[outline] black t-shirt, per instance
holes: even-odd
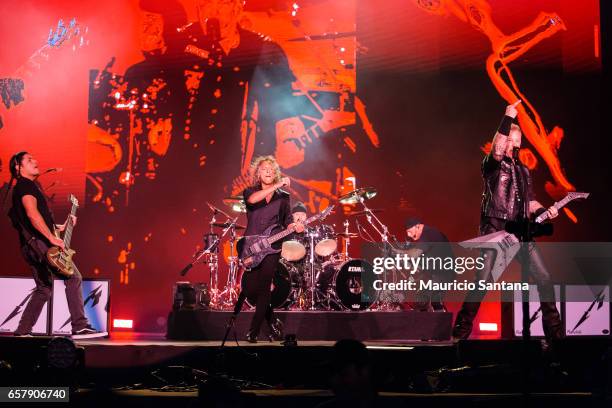
[[[10,213],[13,223],[19,232],[20,238],[22,245],[26,242],[21,230],[20,225],[15,225],[17,221],[31,234],[47,242],[47,240],[32,224],[26,212],[22,199],[25,195],[30,195],[36,198],[37,202],[37,208],[48,228],[52,231],[54,222],[52,213],[49,208],[45,197],[37,185],[32,181],[22,177],[17,182],[13,190],[12,201],[12,207]]]
[[[262,190],[261,185],[253,187],[250,187],[244,190],[243,194],[247,209],[247,227],[244,235],[260,235],[269,227],[273,225],[279,225],[279,228],[274,230],[275,233],[286,227],[292,222],[290,208],[290,194],[282,190],[275,190],[270,201],[262,200],[254,204],[249,204],[248,199],[254,192]]]
[[[424,225],[422,233],[419,239],[409,244],[409,248],[416,248],[422,250],[425,257],[440,258],[444,260],[447,258],[453,258],[453,252],[447,237],[436,228],[428,225]],[[433,271],[432,272],[445,275],[451,275],[451,273],[442,269]]]

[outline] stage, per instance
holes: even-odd
[[[295,334],[299,340],[323,340],[332,341],[349,338],[365,341],[370,340],[379,340],[392,341],[397,339],[412,340],[451,340],[452,313],[442,312],[394,311],[336,312],[332,311],[278,311],[274,314],[283,322],[285,334]],[[169,313],[167,338],[179,340],[222,340],[232,312],[203,310],[180,310]],[[241,311],[236,320],[234,329],[241,341],[248,330],[254,311]],[[264,329],[261,337],[265,338],[268,332]]]
[[[261,341],[253,345],[232,337],[223,348],[220,341],[185,341],[169,340],[161,333],[112,332],[110,338],[75,341],[77,347],[83,351],[83,365],[76,368],[73,376],[67,377],[64,371],[61,378],[70,378],[75,391],[70,400],[83,405],[115,402],[132,406],[189,406],[207,395],[219,399],[221,394],[227,403],[233,398],[252,402],[253,406],[286,406],[290,400],[292,406],[311,407],[330,399],[329,385],[330,363],[333,359],[333,341],[297,340],[297,346],[287,347],[278,342]],[[592,402],[601,397],[609,374],[610,361],[605,357],[612,344],[609,339],[566,339],[559,344],[559,366],[542,350],[540,340],[533,340],[526,345],[520,340],[471,340],[455,343],[448,341],[365,341],[372,363],[375,382],[385,406],[409,406],[416,403],[433,404],[437,406],[473,406],[478,403],[512,407],[545,405],[570,406]],[[44,370],[44,350],[51,337],[18,338],[3,335],[0,339],[0,358],[11,363],[15,374],[10,381],[18,383],[25,375],[31,385],[48,383],[49,373]],[[525,403],[523,375],[525,355],[529,364],[529,404]],[[30,370],[28,364],[40,368]]]

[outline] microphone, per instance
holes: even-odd
[[[189,270],[193,267],[193,263],[190,263],[184,268],[183,269],[180,273],[181,276],[185,276]]]
[[[176,28],[176,31],[180,33],[184,31],[195,23],[191,22],[189,23],[184,25]]]
[[[515,161],[519,160],[519,154],[520,148],[518,147],[514,147],[512,153],[512,157]]]
[[[39,175],[42,175],[53,172],[62,172],[63,170],[63,168],[57,167],[53,167],[55,168],[51,168],[47,169]]]

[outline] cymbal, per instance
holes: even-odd
[[[355,238],[359,235],[357,233],[353,233],[349,232],[350,233],[341,232],[343,233],[335,233],[335,236],[347,238]]]
[[[234,212],[245,213],[246,213],[246,205],[242,196],[232,196],[223,199],[223,203],[227,206],[231,208]]]
[[[377,190],[373,187],[364,187],[352,191],[339,197],[338,201],[343,204],[354,204],[360,202],[360,197],[366,200],[373,198],[377,194]]]
[[[367,215],[367,212],[362,210],[363,211],[356,211],[350,212],[344,215],[351,216],[356,216]],[[369,210],[373,213],[380,213],[384,211],[384,209],[371,209]]]
[[[236,196],[232,196],[224,198],[223,201],[226,205],[227,204],[230,202],[240,202],[244,203],[244,199],[242,195],[238,195]]]
[[[212,223],[212,226],[220,228],[225,228],[229,227],[231,223],[228,221],[221,223]],[[240,230],[245,229],[246,227],[239,224],[235,224],[235,229]]]
[[[229,215],[220,209],[214,206],[208,202],[206,202],[206,203],[211,211],[214,213],[212,214],[221,214],[227,218],[231,218]]]

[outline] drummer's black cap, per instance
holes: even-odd
[[[293,213],[300,212],[307,213],[307,210],[305,206],[302,202],[299,202],[295,203],[291,210],[292,215]]]
[[[422,222],[419,218],[415,217],[411,217],[407,219],[405,223],[405,228],[408,229],[409,229],[415,226],[415,225],[422,224]]]

